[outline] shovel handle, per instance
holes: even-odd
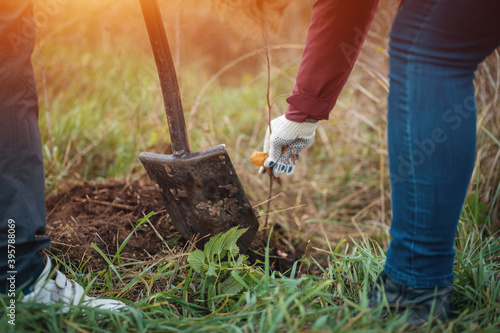
[[[164,103],[170,135],[172,148],[174,155],[179,155],[185,153],[189,153],[190,151],[181,99],[175,68],[171,54],[161,14],[157,0],[140,0],[142,10],[151,44],[159,76]]]

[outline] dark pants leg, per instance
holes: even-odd
[[[401,7],[392,29],[390,47],[390,88],[388,108],[388,144],[392,193],[393,217],[391,228],[392,240],[387,255],[385,270],[390,277],[401,284],[415,288],[431,288],[450,285],[453,281],[454,240],[458,221],[474,165],[476,141],[476,111],[473,82],[474,73],[481,61],[500,45],[500,0],[406,0]]]
[[[0,3],[0,292],[5,292],[10,271],[17,271],[15,275],[17,288],[34,281],[43,269],[43,263],[39,251],[49,246],[50,242],[47,237],[34,237],[45,232],[46,216],[44,194],[44,176],[41,140],[38,125],[38,101],[31,59],[35,39],[32,9],[32,3],[28,0],[5,0]],[[8,224],[15,225],[15,252],[15,261],[8,262]]]

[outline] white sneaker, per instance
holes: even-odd
[[[97,307],[101,309],[116,311],[125,308],[125,304],[121,301],[110,299],[99,299],[85,295],[83,287],[75,281],[67,278],[64,274],[57,270],[55,273],[55,279],[51,279],[49,276],[52,271],[52,266],[50,258],[46,255],[46,263],[45,267],[40,275],[34,285],[34,291],[24,296],[21,302],[32,302],[50,305],[60,302],[65,303],[61,312],[69,312],[69,305],[75,306],[80,305],[91,307]]]

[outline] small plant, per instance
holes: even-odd
[[[201,276],[200,287],[200,300],[205,302],[205,296],[211,310],[214,311],[216,305],[226,297],[235,295],[239,293],[244,289],[248,289],[248,284],[244,281],[245,271],[249,271],[247,266],[242,265],[248,257],[239,253],[239,249],[236,244],[238,239],[245,233],[246,229],[239,229],[235,227],[224,233],[216,235],[209,240],[205,245],[203,250],[196,250],[189,254],[188,261],[192,268]],[[243,272],[243,276],[239,275]]]

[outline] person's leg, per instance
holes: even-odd
[[[14,274],[17,288],[34,282],[43,270],[44,265],[39,251],[49,246],[49,238],[35,236],[45,232],[46,218],[44,190],[44,175],[40,134],[38,126],[38,101],[31,59],[35,37],[32,13],[32,4],[30,0],[9,0],[0,2],[0,292],[5,292],[8,288],[7,278]],[[8,260],[9,240],[9,232],[15,235],[15,252],[15,259]]]
[[[31,58],[35,40],[35,26],[33,22],[32,0],[2,0],[0,4],[0,253],[0,293],[10,292],[11,281],[7,278],[15,277],[16,293],[21,286],[25,295],[21,301],[46,304],[63,303],[63,311],[69,311],[69,305],[81,305],[111,310],[124,309],[124,303],[111,299],[98,299],[85,295],[84,288],[54,268],[47,255],[45,265],[39,251],[50,246],[49,238],[35,236],[45,232],[46,220],[44,189],[44,176],[41,139],[38,124],[38,101]],[[8,254],[15,254],[10,259]]]
[[[473,82],[474,72],[481,61],[500,44],[500,21],[496,20],[500,9],[500,3],[496,0],[406,0],[400,8],[392,29],[390,47],[390,87],[388,109],[388,142],[393,214],[391,226],[392,241],[388,250],[384,271],[377,280],[369,296],[371,307],[380,304],[384,299],[401,310],[411,307],[411,314],[407,321],[412,324],[423,324],[431,318],[446,319],[453,306],[453,280],[454,240],[458,221],[474,164],[476,140],[476,114]]]
[[[474,164],[476,140],[476,116],[473,81],[474,72],[481,61],[500,44],[500,2],[496,0],[406,0],[399,11],[391,32],[390,53],[390,87],[388,111],[388,140],[393,213],[391,228],[392,240],[389,247],[384,272],[398,283],[415,288],[431,288],[451,285],[453,281],[454,240],[458,221]]]

